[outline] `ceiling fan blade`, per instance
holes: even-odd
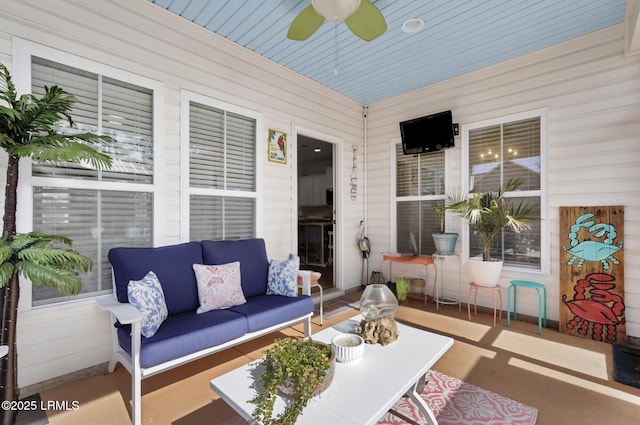
[[[325,18],[317,12],[311,4],[298,14],[290,26],[287,34],[287,38],[297,41],[303,41],[307,39],[318,30],[325,20]]]
[[[383,34],[388,29],[384,17],[378,8],[372,4],[369,0],[362,0],[357,11],[345,19],[345,23],[354,34],[366,41],[371,41]]]

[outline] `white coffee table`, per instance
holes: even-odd
[[[452,338],[425,331],[398,323],[400,335],[398,340],[386,346],[367,344],[362,358],[354,364],[347,364],[336,363],[335,376],[329,388],[319,396],[313,398],[303,411],[296,424],[326,424],[337,425],[344,424],[361,425],[374,424],[387,413],[398,400],[404,395],[410,396],[420,408],[429,424],[436,425],[437,422],[431,410],[415,390],[418,381],[453,344]],[[210,385],[214,391],[246,420],[250,420],[256,405],[247,402],[256,396],[255,378],[262,373],[261,359],[250,363],[211,380]],[[322,331],[312,336],[314,340],[330,343],[332,337],[342,332],[348,332],[359,323],[362,317],[358,315],[347,321]],[[284,401],[279,395],[274,411],[281,412],[284,408]]]

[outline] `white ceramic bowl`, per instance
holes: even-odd
[[[359,335],[353,334],[341,334],[334,337],[331,344],[336,354],[336,359],[338,362],[348,364],[356,362],[364,353],[365,343],[363,339]]]

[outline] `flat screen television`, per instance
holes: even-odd
[[[454,146],[454,134],[452,118],[452,112],[449,110],[401,122],[400,127],[403,151],[405,155],[428,153],[434,152]]]

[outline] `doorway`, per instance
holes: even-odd
[[[300,268],[320,272],[321,276],[319,282],[325,290],[336,286],[335,271],[335,206],[333,192],[335,185],[334,144],[304,135],[298,134],[297,141],[298,233],[298,254],[300,258]]]

